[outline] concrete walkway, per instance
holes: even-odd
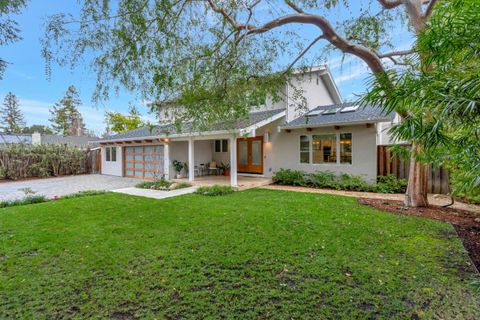
[[[123,188],[114,190],[111,192],[121,193],[130,195],[139,196],[156,199],[162,199],[188,194],[195,192],[198,187],[192,187],[175,190],[167,191],[156,190],[136,188],[134,187],[127,188]]]
[[[49,198],[57,196],[61,196],[81,191],[96,190],[104,190],[108,191],[121,188],[132,187],[141,182],[141,180],[121,177],[95,174],[89,174],[87,175],[82,175],[51,178],[25,180],[19,181],[6,181],[0,182],[0,201],[20,199],[25,197],[25,193],[22,189],[28,188],[35,192],[35,195],[43,195]]]
[[[273,185],[269,185],[261,188],[276,190],[280,190],[302,192],[328,194],[339,195],[360,198],[366,198],[390,200],[394,200],[403,201],[406,195],[402,194],[388,194],[365,192],[344,191],[328,189],[319,189],[293,186]],[[445,205],[450,203],[450,197],[438,194],[428,194],[428,200],[430,204],[440,206]],[[480,206],[456,201],[451,208],[469,211],[480,214]]]

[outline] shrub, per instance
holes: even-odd
[[[44,196],[40,195],[36,195],[38,196],[28,196],[21,199],[6,201],[4,201],[0,202],[0,208],[1,208],[24,205],[30,204],[41,203],[49,201],[49,199]]]
[[[198,194],[208,196],[221,196],[230,194],[234,192],[234,189],[230,186],[225,186],[215,185],[213,186],[209,186],[199,187],[196,191],[195,193]]]
[[[367,192],[392,193],[403,193],[406,191],[407,181],[404,179],[398,179],[393,175],[385,176],[379,176],[377,184],[372,185],[366,182],[362,176],[358,175],[350,175],[345,173],[338,175],[329,171],[322,171],[308,174],[302,171],[298,171],[287,169],[280,169],[272,178],[275,183],[283,185],[302,186],[307,186],[317,188],[324,188],[340,190]]]
[[[306,177],[307,184],[312,187],[319,188],[325,188],[340,189],[340,185],[339,187],[337,180],[337,176],[333,173],[329,171],[321,171],[323,172],[318,172],[310,174],[309,173]]]
[[[407,186],[408,182],[406,179],[399,179],[394,175],[389,175],[387,176],[378,176],[374,191],[380,193],[405,193],[406,191]]]
[[[171,187],[170,189],[173,190],[181,189],[191,187],[191,184],[185,182],[181,182],[179,183],[174,183]]]
[[[10,144],[0,149],[0,178],[15,180],[30,177],[42,177],[77,174],[89,173],[88,157],[86,151],[69,145],[52,145],[54,144],[40,145]]]
[[[158,180],[152,181],[145,181],[136,185],[137,188],[148,189],[159,190],[163,190],[168,191],[172,185],[172,182],[169,181],[163,178]]]
[[[272,178],[274,182],[275,183],[283,185],[304,186],[308,185],[305,179],[305,173],[301,171],[286,169],[280,169],[280,171],[276,172]]]

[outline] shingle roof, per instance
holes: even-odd
[[[92,142],[96,142],[98,139],[97,137],[83,136],[72,136],[50,135],[41,135],[41,143],[44,144],[67,144],[78,147],[85,147],[89,146],[89,141],[91,147]]]
[[[285,111],[285,109],[276,109],[274,110],[270,110],[250,113],[247,117],[239,119],[233,122],[221,122],[211,125],[208,129],[200,130],[193,126],[192,122],[187,122],[180,125],[180,128],[173,124],[159,125],[152,128],[148,127],[144,127],[126,132],[113,135],[104,138],[96,141],[98,142],[127,139],[143,138],[148,137],[166,137],[178,134],[184,134],[200,132],[222,131],[231,130],[238,130],[246,128],[268,119]]]
[[[304,115],[295,119],[292,121],[281,126],[282,129],[296,128],[310,126],[323,126],[360,123],[369,122],[383,122],[392,121],[394,117],[394,113],[386,114],[380,109],[372,107],[373,106],[359,107],[353,111],[345,112],[341,111],[348,107],[353,107],[349,109],[354,109],[355,105],[352,102],[348,103],[336,104],[324,106],[320,106],[310,111]],[[326,115],[321,113],[327,110],[329,110]]]
[[[30,144],[32,143],[32,139],[31,135],[27,134],[14,134],[16,133],[10,134],[0,132],[0,145],[3,144],[16,144],[21,143]]]

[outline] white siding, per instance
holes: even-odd
[[[123,176],[123,148],[119,146],[115,146],[113,145],[111,146],[102,146],[101,157],[102,155],[102,174],[108,175],[119,176]],[[111,161],[106,162],[106,147],[116,147],[116,160],[115,162]]]
[[[169,158],[170,162],[169,173],[172,178],[176,176],[176,172],[172,164],[173,161],[176,160],[188,163],[188,141],[171,141],[169,148],[170,153]],[[194,150],[194,162],[196,166],[203,164],[209,163],[212,159],[213,149],[213,140],[199,140],[194,142],[195,143]],[[184,171],[181,172],[185,176],[187,173]]]
[[[320,75],[320,71],[311,73],[296,75],[291,81],[291,83],[288,88],[288,99],[287,118],[287,122],[291,121],[303,114],[307,109],[310,110],[322,105],[334,104],[335,102],[330,94],[328,89]],[[301,90],[301,95],[304,99],[295,97],[295,90]],[[305,108],[302,107],[304,100],[306,104]]]
[[[282,168],[288,169],[301,170],[308,172],[325,171],[330,171],[336,173],[346,173],[356,175],[362,175],[369,182],[375,182],[376,178],[376,130],[374,126],[368,129],[365,125],[347,126],[342,126],[340,130],[336,130],[332,127],[320,128],[315,128],[310,133],[305,129],[292,130],[290,133],[284,131],[278,132],[277,128],[282,122],[282,118],[268,125],[257,130],[256,135],[259,136],[268,131],[270,135],[270,143],[264,142],[264,175],[270,177],[275,172]],[[352,164],[304,164],[300,163],[299,143],[300,135],[322,134],[323,133],[352,133]]]

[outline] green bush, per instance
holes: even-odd
[[[158,180],[152,181],[145,181],[136,185],[137,188],[147,189],[160,190],[168,191],[172,185],[172,182],[169,181],[163,178]]]
[[[87,151],[68,145],[55,145],[51,144],[43,145],[11,144],[0,149],[0,178],[15,180],[30,177],[43,177],[78,174],[89,173],[89,169]]]
[[[407,186],[408,182],[406,179],[399,179],[394,175],[389,175],[387,176],[378,176],[374,191],[380,193],[405,193],[406,191]]]
[[[171,190],[175,190],[180,189],[191,187],[191,184],[184,182],[179,182],[181,183],[176,183],[172,185]]]
[[[305,173],[301,171],[286,169],[280,169],[280,171],[276,172],[274,176],[272,178],[274,183],[285,185],[302,186],[306,186],[307,182],[305,178]]]
[[[30,204],[41,203],[49,201],[49,199],[44,196],[40,195],[36,195],[38,196],[29,196],[25,197],[22,199],[13,200],[0,202],[0,208],[10,207],[15,206],[26,205]]]
[[[391,175],[385,177],[379,176],[377,184],[368,184],[363,177],[359,175],[350,175],[345,173],[338,175],[329,171],[321,171],[313,173],[304,173],[306,172],[287,169],[280,169],[272,178],[274,182],[281,185],[306,186],[316,188],[325,188],[329,189],[353,191],[368,192],[391,193],[404,193],[408,182],[404,179],[397,179],[395,176]]]
[[[234,189],[230,186],[225,186],[215,185],[213,186],[209,186],[199,187],[196,191],[195,193],[198,194],[208,196],[221,196],[230,194],[234,192]]]

